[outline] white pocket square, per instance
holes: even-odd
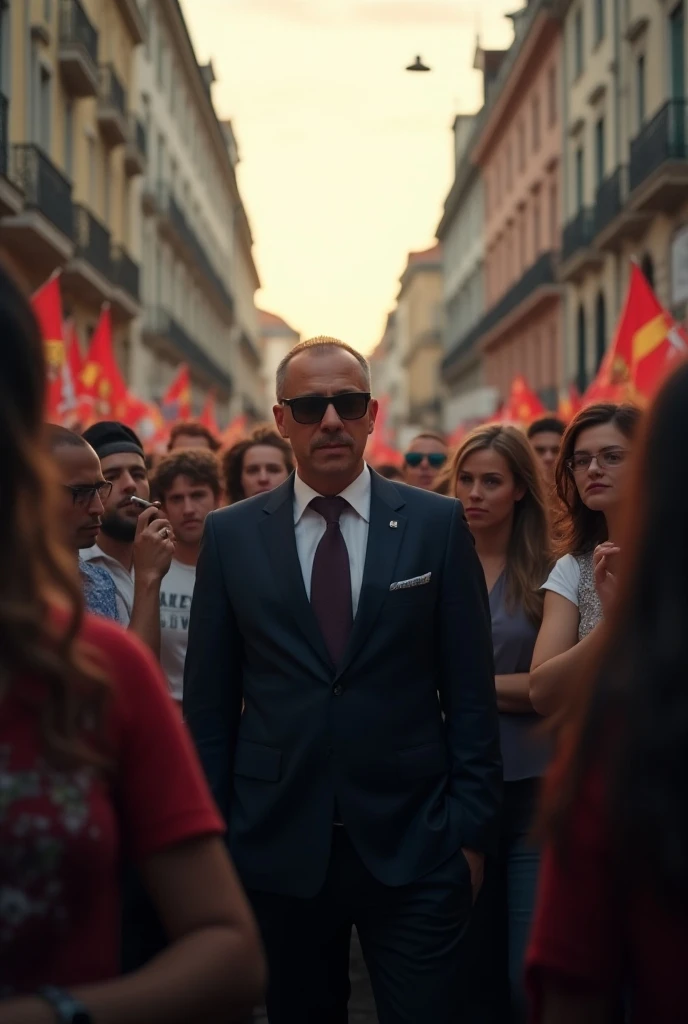
[[[409,579],[397,582],[391,583],[389,590],[394,591],[402,590],[425,585],[429,583],[431,579],[432,573],[428,571],[428,573]]]

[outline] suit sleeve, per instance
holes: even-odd
[[[459,501],[453,507],[444,566],[440,602],[440,645],[441,669],[440,700],[445,719],[450,767],[450,795],[460,804],[462,825],[462,846],[485,853],[493,852],[496,846],[502,786],[502,771],[489,604],[484,575]]]
[[[183,708],[185,719],[196,746],[201,763],[218,807],[227,821],[229,816],[231,770],[242,706],[242,639],[223,577],[215,532],[214,513],[207,517],[198,564],[190,617],[188,644],[184,675]]]

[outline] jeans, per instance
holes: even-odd
[[[463,1024],[526,1024],[527,1008],[523,977],[523,966],[535,900],[540,855],[529,836],[538,799],[539,778],[505,783],[499,852],[497,858],[486,861],[484,882],[462,942],[458,1012],[455,1019]]]

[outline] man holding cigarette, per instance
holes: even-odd
[[[131,501],[132,497],[150,502],[150,490],[142,444],[134,431],[119,422],[105,421],[94,424],[82,435],[96,452],[100,460],[104,479],[113,486],[104,504],[104,513],[100,533],[96,544],[82,552],[82,558],[107,570],[114,579],[119,620],[146,643],[156,656],[160,657],[160,585],[169,568],[174,551],[174,536],[170,523],[163,515],[158,504],[147,507]]]

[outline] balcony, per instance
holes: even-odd
[[[8,118],[9,104],[6,97],[0,92],[0,216],[17,213],[23,205],[23,198],[21,192],[10,178],[9,142],[8,137]]]
[[[140,267],[129,255],[122,245],[114,245],[111,250],[111,278],[114,288],[111,300],[114,314],[124,319],[132,319],[140,312]]]
[[[224,282],[216,271],[204,246],[189,223],[171,191],[165,184],[159,186],[158,204],[161,230],[197,273],[200,282],[208,286],[220,307],[225,318],[231,320],[234,305],[232,297]]]
[[[136,0],[116,0],[116,4],[119,10],[121,16],[130,34],[133,42],[138,45],[146,41],[146,24],[138,4]]]
[[[563,228],[560,276],[561,281],[578,281],[589,271],[599,269],[603,261],[603,255],[594,247],[593,242],[595,234],[595,213],[594,208],[582,207],[574,217]]]
[[[74,238],[75,244],[72,258],[63,270],[63,283],[66,290],[76,297],[90,303],[99,304],[110,298],[112,268],[110,254],[110,232],[85,206],[74,204]]]
[[[486,346],[506,329],[514,326],[526,316],[533,313],[544,304],[558,299],[562,292],[557,277],[554,252],[548,251],[541,254],[522,276],[451,349],[442,361],[441,366],[443,376],[450,375],[459,360],[478,344]]]
[[[632,211],[628,206],[629,185],[628,166],[619,166],[613,173],[603,180],[598,189],[594,211],[594,239],[597,249],[615,251],[627,240],[636,240],[647,226],[649,215]]]
[[[37,276],[51,272],[71,256],[73,249],[73,212],[71,183],[52,163],[39,146],[28,144],[19,144],[12,147],[10,172],[13,182],[24,192],[24,207],[14,215],[2,220],[2,235],[8,246],[22,252],[31,262]]]
[[[59,17],[59,64],[63,82],[67,91],[74,97],[78,98],[97,95],[99,78],[98,61],[98,33],[88,18],[79,0],[60,0]]]
[[[678,99],[668,101],[644,127],[632,142],[629,171],[630,193],[630,205],[635,211],[670,212],[684,200],[688,183],[688,100]]]
[[[227,397],[231,394],[233,387],[231,375],[215,361],[166,309],[159,307],[150,307],[145,310],[143,329],[143,337],[148,346],[177,360],[187,362],[194,372],[202,377],[208,385],[214,386],[220,390],[222,397]]]
[[[125,151],[125,170],[128,176],[135,176],[145,173],[147,160],[147,138],[145,125],[132,113],[129,118],[129,128]]]
[[[98,107],[97,111],[98,123],[104,139],[112,147],[123,144],[127,141],[129,124],[127,113],[127,99],[126,92],[118,77],[112,64],[100,65],[99,72]]]

